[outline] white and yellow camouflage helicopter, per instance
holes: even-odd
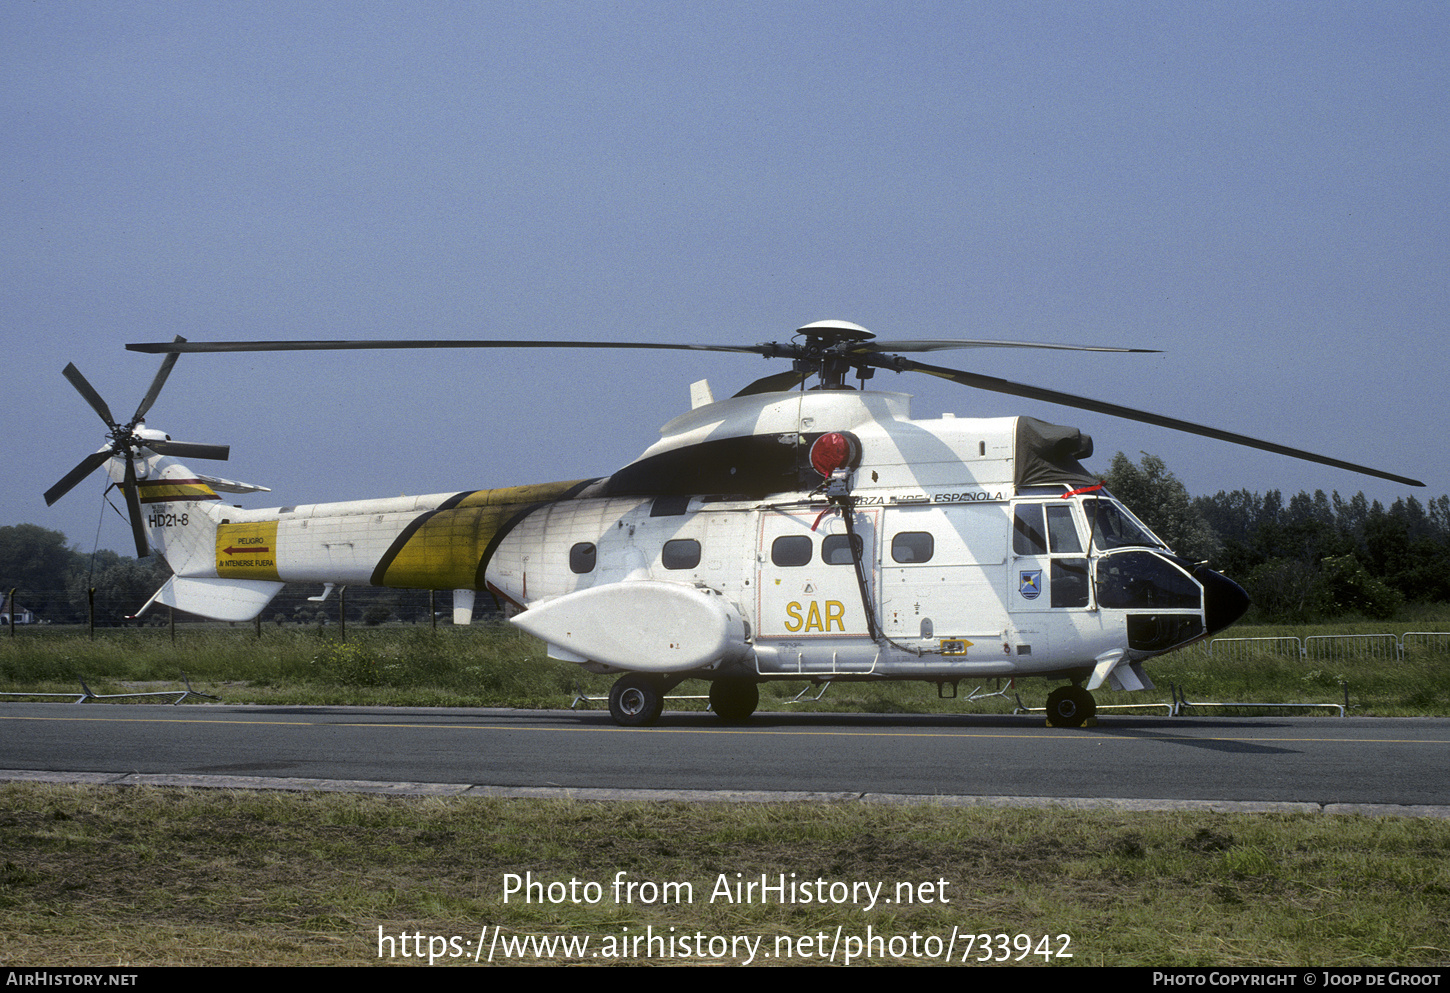
[[[1048,695],[1048,722],[1076,727],[1094,715],[1093,689],[1151,689],[1142,662],[1222,630],[1244,614],[1249,598],[1232,580],[1175,554],[1079,464],[1093,446],[1081,432],[1027,417],[911,419],[909,395],[852,388],[845,380],[853,371],[864,385],[877,369],[925,373],[967,386],[1109,414],[1419,486],[1417,480],[1156,414],[917,361],[908,354],[977,347],[1042,348],[1121,352],[1149,350],[970,340],[882,341],[855,323],[824,321],[801,327],[790,342],[747,346],[533,341],[321,341],[134,344],[129,349],[166,355],[133,419],[123,426],[73,364],[64,374],[109,426],[111,438],[44,495],[53,503],[103,463],[124,494],[139,556],[156,547],[175,573],[151,601],[216,620],[251,620],[287,582],[454,590],[456,619],[466,623],[479,593],[516,612],[510,621],[547,643],[549,655],[601,673],[621,673],[610,694],[610,713],[620,725],[656,723],[666,692],[688,677],[709,680],[712,710],[726,721],[741,721],[755,711],[762,680],[923,680],[954,688],[961,679],[1036,676],[1070,681]],[[791,360],[791,370],[756,381],[729,399],[715,401],[703,381],[692,388],[693,409],[664,425],[660,441],[610,476],[509,488],[252,510],[223,505],[218,495],[265,489],[194,472],[182,459],[226,459],[227,447],[175,442],[143,423],[180,352],[425,348],[641,348],[748,353]]]

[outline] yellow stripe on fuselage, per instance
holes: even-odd
[[[375,585],[409,588],[462,589],[474,588],[482,561],[498,533],[517,516],[532,506],[565,498],[588,481],[571,481],[476,491],[468,494],[453,506],[430,513],[414,528],[407,532],[390,548],[373,580]]]

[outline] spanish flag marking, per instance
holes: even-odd
[[[226,578],[279,581],[276,559],[278,521],[219,524],[216,535],[216,568],[218,576]]]

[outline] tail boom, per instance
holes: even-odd
[[[471,590],[485,589],[485,568],[504,536],[531,511],[574,495],[594,481],[589,480],[434,495],[250,510],[223,505],[209,482],[164,456],[153,455],[137,462],[137,485],[148,542],[165,557],[175,575],[150,601],[209,618],[231,621],[254,619],[287,582],[367,585],[400,588]]]

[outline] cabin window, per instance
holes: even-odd
[[[827,565],[852,565],[857,557],[861,556],[863,549],[863,543],[859,535],[836,534],[825,537],[822,546],[822,557]],[[851,553],[853,544],[856,551],[856,557]]]
[[[813,543],[810,537],[802,535],[788,535],[776,538],[772,544],[771,558],[773,565],[786,567],[801,566],[810,563],[813,552]]]
[[[902,532],[893,537],[891,551],[893,560],[898,563],[920,564],[930,561],[934,553],[934,538],[930,532]]]
[[[695,569],[701,561],[701,546],[698,540],[692,539],[675,539],[666,542],[663,548],[662,557],[662,564],[667,569],[674,570]]]
[[[1043,521],[1043,507],[1039,504],[1020,504],[1015,508],[1014,523],[1013,552],[1018,555],[1041,555],[1046,553],[1045,527]]]
[[[574,574],[587,574],[594,570],[597,558],[597,550],[594,543],[586,542],[573,544],[569,553],[569,567]]]

